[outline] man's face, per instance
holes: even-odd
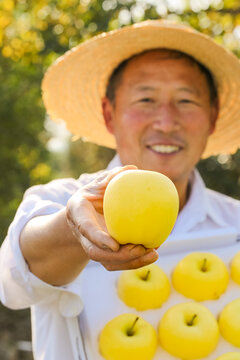
[[[193,168],[199,160],[204,149],[209,135],[213,132],[217,113],[217,107],[211,104],[209,90],[205,76],[200,70],[198,66],[183,58],[178,59],[169,57],[169,53],[163,50],[147,52],[129,61],[123,73],[121,81],[116,91],[114,105],[106,97],[103,101],[103,112],[108,130],[116,137],[117,150],[123,165],[134,164],[141,169],[157,171],[163,173],[172,179],[175,183],[187,181]]]

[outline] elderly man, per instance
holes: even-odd
[[[80,278],[83,270],[91,259],[99,263],[108,270],[118,270],[133,269],[155,262],[159,255],[157,249],[147,249],[141,245],[128,244],[121,246],[107,233],[102,212],[102,202],[105,189],[111,178],[123,170],[138,168],[160,172],[168,176],[176,186],[180,201],[180,212],[172,234],[184,236],[204,230],[209,231],[230,227],[239,232],[240,202],[210,190],[206,189],[195,167],[201,157],[221,153],[233,153],[239,145],[240,118],[240,64],[234,56],[208,38],[183,25],[160,21],[149,21],[96,37],[64,55],[47,72],[43,82],[43,100],[52,119],[63,119],[72,133],[99,144],[116,148],[117,154],[106,169],[96,174],[84,174],[78,179],[64,179],[31,188],[26,193],[1,249],[1,282],[0,293],[2,302],[11,308],[17,309],[31,306],[35,359],[81,359],[81,338],[79,334],[78,317],[82,310]]]

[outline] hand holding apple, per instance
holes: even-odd
[[[111,236],[121,244],[125,244],[129,243],[136,244],[141,244],[148,248],[156,248],[167,238],[171,231],[177,218],[179,203],[177,190],[171,180],[162,174],[153,171],[139,170],[127,170],[117,175],[109,182],[104,195],[103,207],[105,220],[108,231]]]
[[[89,182],[74,193],[68,201],[66,209],[66,216],[67,222],[71,231],[79,241],[84,251],[83,256],[85,260],[90,259],[100,263],[109,271],[135,268],[152,263],[157,260],[158,256],[156,249],[147,249],[141,245],[135,245],[129,244],[122,246],[110,236],[107,230],[103,213],[103,199],[106,188],[113,177],[122,172],[132,169],[136,169],[136,167],[131,166],[117,167],[111,170],[102,171]],[[79,266],[79,259],[77,256],[77,266]],[[73,274],[69,281],[73,280]]]
[[[153,326],[140,317],[133,314],[121,314],[108,322],[100,333],[99,342],[99,350],[102,356],[107,360],[150,360],[153,358],[156,351],[157,343],[157,336]]]
[[[219,330],[217,322],[212,313],[204,306],[195,302],[190,302],[186,303],[181,303],[173,306],[167,310],[160,321],[159,328],[159,337],[161,346],[172,355],[185,360],[190,360],[204,358],[210,354],[216,347],[219,339]]]
[[[193,252],[184,257],[177,265],[174,270],[172,277],[173,287],[179,292],[185,296],[193,299],[197,301],[211,300],[218,299],[226,290],[229,280],[229,276],[227,268],[224,262],[216,255],[211,253]]]
[[[170,293],[170,284],[168,279],[166,275],[163,271],[159,266],[155,264],[150,264],[152,265],[145,266],[135,270],[131,270],[123,271],[120,276],[118,281],[117,288],[119,297],[125,302],[125,304],[136,309],[140,311],[144,310],[157,308],[161,306],[168,298]]]

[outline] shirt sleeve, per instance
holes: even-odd
[[[29,271],[28,266],[23,257],[19,244],[19,237],[22,230],[26,223],[33,217],[55,213],[64,207],[71,196],[82,184],[79,180],[69,179],[53,180],[48,184],[35,186],[26,191],[22,202],[17,211],[14,219],[9,228],[8,234],[3,243],[0,250],[0,299],[5,306],[14,309],[20,309],[28,307],[43,301],[55,301],[59,294],[63,292],[69,291],[74,287],[71,283],[68,290],[68,286],[58,287],[52,286],[42,281]]]

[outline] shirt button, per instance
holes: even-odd
[[[81,300],[77,295],[69,293],[63,293],[60,295],[59,302],[59,310],[61,314],[65,317],[73,317],[77,316],[82,312],[83,308],[83,304]]]

